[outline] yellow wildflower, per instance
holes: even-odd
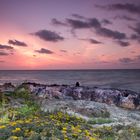
[[[86,130],[84,131],[86,136],[89,136],[90,134],[88,130]]]
[[[97,140],[97,139],[93,137],[89,137],[89,140]]]
[[[75,133],[71,135],[75,136],[73,137],[75,137],[79,136]]]
[[[30,120],[26,120],[25,123],[30,123],[32,121]]]
[[[62,133],[66,134],[64,133],[67,133],[67,128],[65,127],[63,127],[62,132]]]
[[[77,129],[77,132],[81,133],[83,131],[81,129]]]
[[[18,119],[17,123],[21,124],[25,122],[23,120],[19,120]]]
[[[66,127],[62,127],[64,128],[62,129],[66,131],[68,129]]]
[[[66,130],[62,130],[62,134],[63,132],[64,134],[68,132]]]
[[[18,140],[18,137],[16,136],[11,136],[10,139],[13,140]]]
[[[14,130],[11,131],[14,133],[21,131],[21,128],[17,128]]]
[[[1,129],[5,128],[6,126],[5,125],[1,125],[0,128]]]
[[[12,126],[14,126],[18,123],[14,122],[11,122],[10,125]]]

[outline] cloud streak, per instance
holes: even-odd
[[[61,22],[61,21],[56,19],[52,19],[52,21],[51,22],[55,25],[65,26],[69,26],[74,29],[81,29],[90,28],[94,27],[94,28],[102,26],[101,25],[101,23],[97,20],[99,19],[93,18],[85,18],[83,16],[81,16],[82,17],[83,17],[83,18],[79,18],[81,17],[80,16],[81,15],[75,15],[77,14],[73,15],[77,18],[76,19],[66,18],[65,22]],[[108,22],[110,21],[105,21]]]
[[[107,6],[97,5],[96,7],[107,10],[111,10],[111,11],[115,10],[124,11],[135,14],[138,14],[139,16],[140,12],[140,5],[136,5],[132,3],[123,3],[125,4],[119,3],[115,3],[117,4],[105,5]]]
[[[3,52],[0,51],[0,56],[5,56],[9,55],[9,53]]]
[[[129,45],[129,43],[127,42],[123,42],[119,40],[123,40],[128,38],[127,37],[125,33],[110,29],[102,26],[103,23],[105,25],[112,24],[112,22],[106,19],[104,19],[101,21],[100,21],[96,18],[80,18],[80,15],[75,15],[73,16],[77,18],[76,19],[66,18],[65,24],[66,24],[70,27],[72,28],[72,33],[74,36],[75,38],[75,30],[85,29],[89,29],[93,31],[94,28],[95,33],[100,36],[108,38],[113,38],[111,39],[116,40],[120,41],[116,44],[120,44],[119,45],[124,47],[125,45],[125,47]],[[89,41],[93,44],[97,44],[102,43],[94,40],[91,40]],[[58,24],[63,26],[63,25],[61,21],[56,22],[58,23]]]
[[[85,17],[78,14],[72,14],[72,17],[79,19],[87,19]]]
[[[140,55],[136,56],[135,58],[123,57],[125,58],[120,58],[119,61],[120,62],[124,64],[137,63],[137,64],[140,63]]]
[[[132,34],[130,38],[133,40],[135,40],[139,42],[140,42],[140,35],[134,34]]]
[[[35,50],[35,52],[42,54],[53,54],[54,52],[50,50],[43,48],[39,49],[41,50]]]
[[[119,40],[119,41],[116,42],[120,45],[120,46],[125,47],[129,46],[131,44],[128,42]]]
[[[34,33],[31,34],[34,35],[45,41],[54,42],[63,41],[64,39],[65,38],[61,36],[57,33],[52,31],[46,30],[42,30],[38,31]]]
[[[96,32],[97,34],[102,36],[114,39],[123,40],[121,39],[126,39],[127,38],[125,33],[124,33],[117,31],[102,27],[98,28],[97,27]]]
[[[67,18],[66,21],[70,27],[72,27],[74,29],[80,29],[89,28],[90,26],[88,25],[90,24],[86,22],[81,20],[75,19],[71,19]]]
[[[8,43],[12,45],[18,46],[27,47],[27,44],[24,42],[16,40],[9,40]]]
[[[140,5],[136,5],[131,3],[122,4],[118,3],[119,4],[114,4],[110,6],[109,5],[109,9],[116,10],[122,10],[127,11],[131,13],[138,14],[140,14]]]
[[[4,45],[0,44],[0,49],[10,50],[14,50],[14,48],[13,47],[8,45]]]
[[[60,50],[61,52],[66,53],[67,53],[67,50]]]
[[[119,19],[129,21],[138,21],[136,19],[129,16],[123,15],[125,16],[116,16],[112,19]]]
[[[89,42],[92,44],[101,44],[103,43],[94,39],[89,39]]]
[[[130,30],[131,29],[139,35],[140,35],[140,23],[137,23],[135,27],[129,26]]]
[[[140,42],[140,23],[137,23],[135,27],[131,26],[128,27],[136,33],[134,34],[132,34],[131,37],[132,40],[138,40],[136,41]]]
[[[103,19],[101,22],[105,25],[112,25],[113,24],[110,20],[106,19]]]
[[[130,63],[134,61],[133,59],[129,58],[121,58],[118,60],[122,63]]]
[[[51,21],[51,22],[53,25],[62,26],[67,26],[67,24],[58,20],[55,18],[54,17]]]

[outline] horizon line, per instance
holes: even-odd
[[[53,70],[51,71],[59,70],[57,71],[61,70],[59,71],[64,70],[69,70],[67,71],[72,70],[140,70],[140,68],[134,68],[122,69],[124,68],[115,69],[111,68],[113,69],[102,69],[98,68],[100,69],[0,69],[0,71],[49,71]]]

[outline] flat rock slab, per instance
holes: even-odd
[[[42,110],[46,111],[50,111],[59,110],[64,111],[70,114],[77,115],[78,117],[82,117],[82,118],[87,120],[91,119],[100,118],[108,118],[113,121],[111,122],[113,123],[103,124],[101,125],[107,125],[105,126],[112,125],[120,125],[118,124],[125,125],[135,124],[139,125],[140,123],[140,112],[138,111],[136,111],[120,108],[113,105],[108,105],[104,103],[100,103],[92,101],[76,100],[78,101],[70,100],[50,100],[52,101],[44,99],[43,102],[40,101],[42,108]],[[101,112],[105,112],[110,115],[108,116],[103,116],[103,114],[101,114]],[[82,113],[81,108],[87,110],[87,112]],[[88,109],[94,111],[91,113],[92,112],[88,112]],[[95,116],[95,114],[98,114],[98,116]],[[99,126],[101,126],[100,124]]]

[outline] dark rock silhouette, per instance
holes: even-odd
[[[80,85],[80,83],[78,82],[76,82],[76,87],[79,87]]]

